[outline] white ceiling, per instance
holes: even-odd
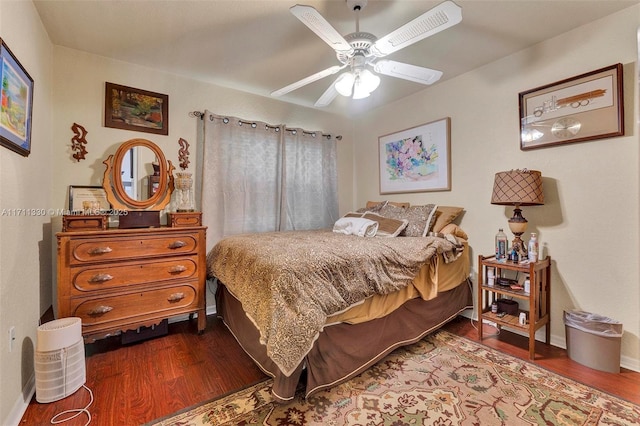
[[[273,91],[338,63],[333,50],[288,11],[297,0],[168,0],[91,0],[34,0],[35,5],[54,44],[149,67],[267,97]],[[455,0],[462,9],[463,19],[461,23],[393,54],[386,58],[443,71],[442,82],[587,23],[639,3],[640,0],[546,0],[542,1],[522,0]],[[381,37],[440,3],[436,1],[401,0],[391,1],[370,0],[360,15],[360,30]],[[354,115],[429,88],[420,84],[381,75],[381,85],[368,99],[352,100],[339,96],[326,110],[345,115]],[[355,31],[355,13],[348,9],[345,0],[299,0],[301,4],[314,6],[343,36]],[[311,107],[336,76],[330,76],[279,98],[284,101]]]

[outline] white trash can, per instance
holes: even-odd
[[[566,336],[567,355],[573,360],[588,367],[603,371],[615,373],[620,373],[620,357],[621,339],[623,332],[623,324],[615,320],[600,315],[582,311],[564,311],[564,317]]]

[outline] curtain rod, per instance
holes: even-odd
[[[200,120],[204,120],[205,113],[199,111],[193,111],[188,114],[191,117],[196,117],[200,119]],[[238,125],[248,124],[253,128],[257,128],[257,123],[243,120],[238,120]],[[273,129],[278,133],[280,129],[279,126],[275,126],[267,124],[265,124],[266,129]],[[303,134],[308,135],[314,137],[316,136],[316,132],[302,130]],[[299,129],[295,129],[284,127],[284,130],[290,132],[295,135]],[[230,118],[224,117],[220,118],[223,123],[227,124],[230,122]],[[209,117],[210,121],[212,121],[216,118],[212,113]],[[337,135],[334,139],[342,140],[342,135]],[[328,135],[324,135],[327,139],[331,139],[331,134],[326,134]]]

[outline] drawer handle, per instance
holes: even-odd
[[[104,254],[112,252],[112,250],[111,248],[107,246],[108,247],[97,247],[89,250],[88,253],[92,255]]]
[[[89,315],[94,316],[101,315],[110,312],[114,308],[110,306],[106,306],[102,305],[97,307],[93,309],[88,312]]]
[[[179,273],[183,272],[187,270],[187,267],[183,265],[175,265],[169,269],[169,272],[173,274],[175,273]]]
[[[89,282],[94,283],[100,283],[108,281],[113,279],[113,276],[112,276],[108,274],[97,274],[95,275],[89,279]]]
[[[177,241],[175,241],[169,244],[169,248],[172,249],[176,249],[181,248],[187,245],[188,244],[184,242],[179,240]]]
[[[170,302],[176,302],[181,300],[184,299],[185,295],[183,292],[177,292],[179,293],[174,293],[169,296],[167,300]]]

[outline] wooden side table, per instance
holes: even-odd
[[[548,255],[544,260],[533,263],[516,263],[508,261],[497,261],[494,256],[485,257],[480,254],[478,261],[477,293],[478,309],[478,337],[481,342],[483,338],[483,319],[493,322],[499,328],[504,326],[525,332],[528,336],[529,342],[529,359],[535,359],[535,332],[545,325],[545,343],[550,345],[550,271],[551,259]],[[530,281],[530,293],[507,286],[498,285],[497,279],[503,276],[503,271],[514,271],[521,273],[528,274]],[[491,313],[491,304],[501,298],[528,301],[529,310],[518,309],[518,315]],[[491,286],[486,278],[488,268],[494,268],[495,274],[495,281]],[[523,325],[519,322],[519,314],[524,312],[527,318],[527,323]]]

